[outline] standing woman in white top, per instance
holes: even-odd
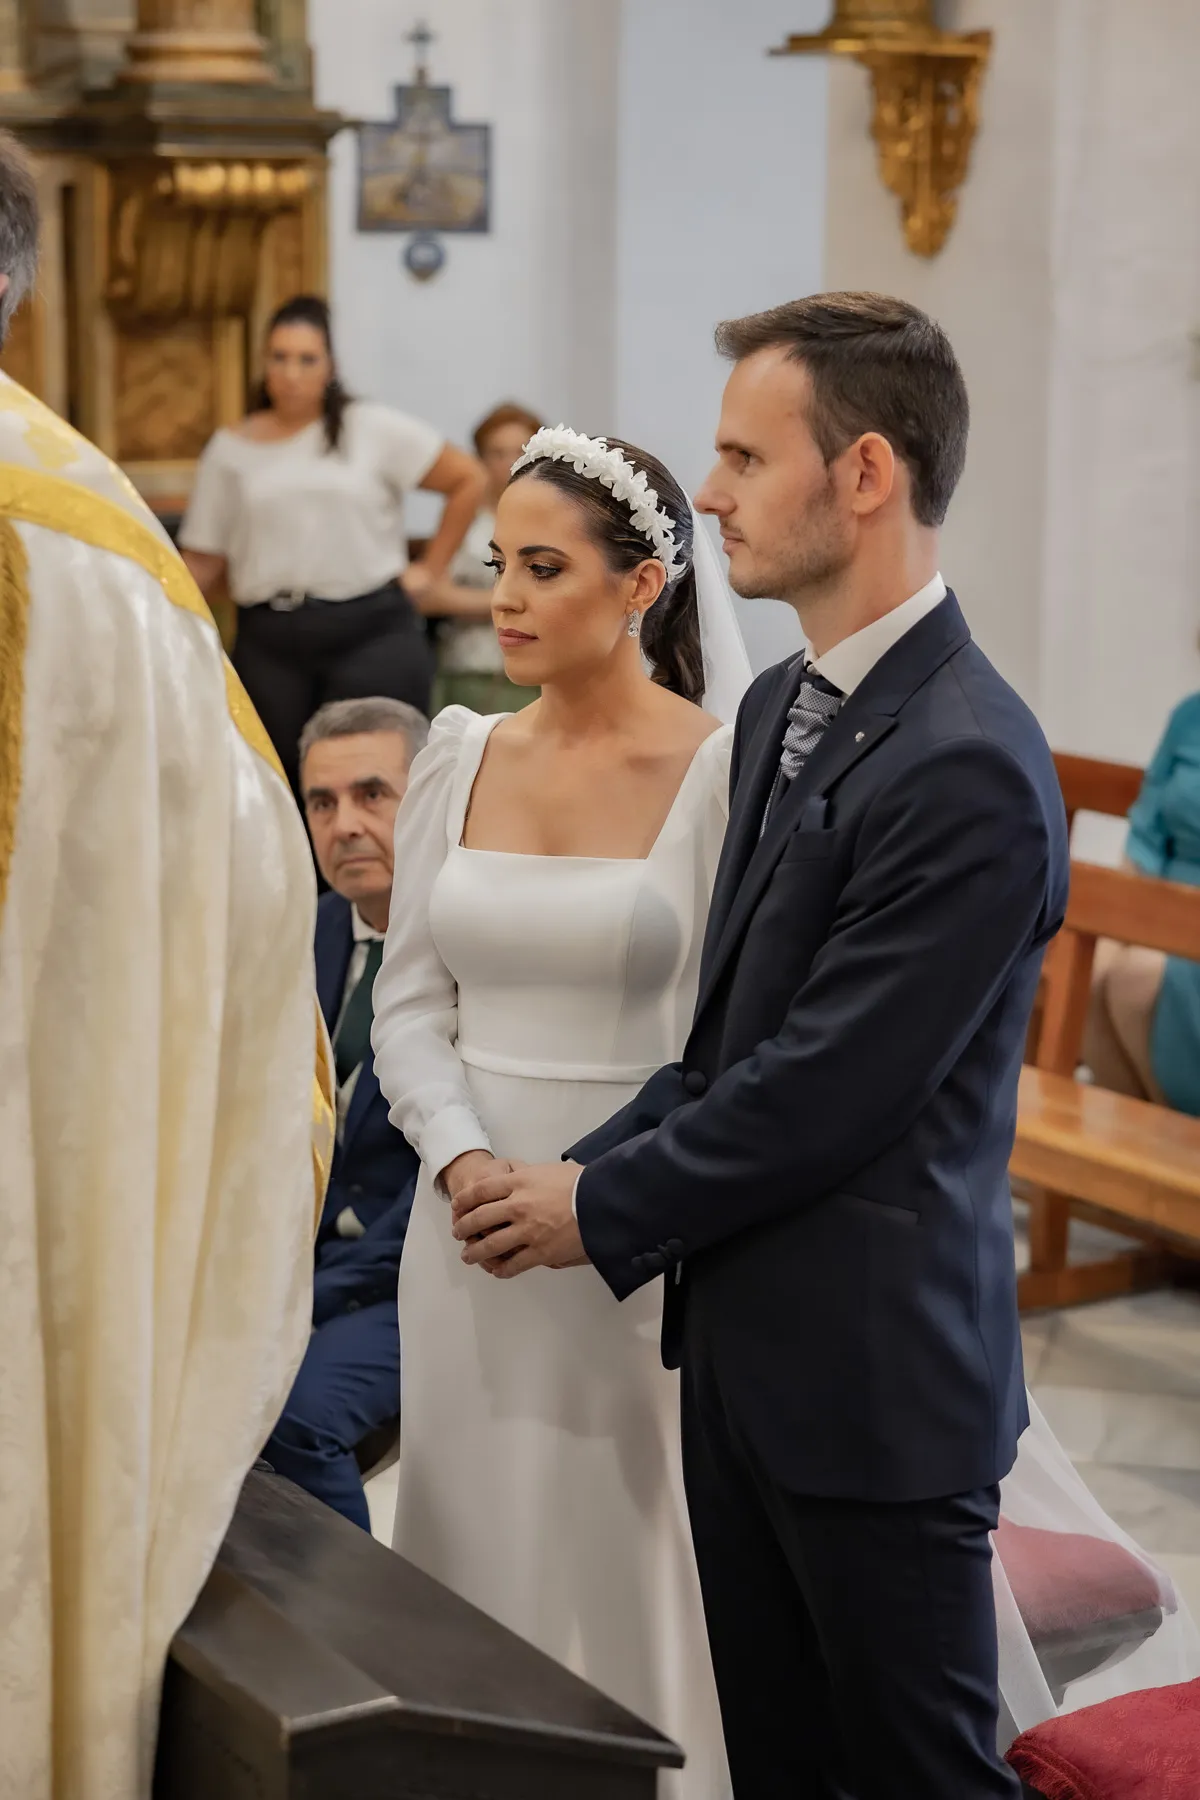
[[[332,700],[384,694],[430,712],[433,656],[417,607],[445,574],[478,508],[486,483],[481,467],[468,453],[448,445],[432,426],[378,404],[347,398],[336,373],[327,305],[303,295],[281,306],[267,329],[264,381],[249,416],[236,427],[217,431],[202,455],[179,543],[201,590],[209,594],[223,575],[240,612],[234,663],[295,787],[298,776],[297,746],[303,726],[320,705]],[[407,567],[403,500],[414,487],[446,495],[442,518],[421,562]]]

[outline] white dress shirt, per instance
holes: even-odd
[[[860,685],[876,664],[914,626],[946,598],[948,590],[941,573],[936,573],[932,580],[899,606],[837,644],[821,657],[811,659],[811,666],[825,679],[838,688],[847,697]]]

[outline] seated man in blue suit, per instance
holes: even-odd
[[[301,788],[317,861],[330,890],[319,902],[315,938],[317,993],[332,1040],[336,1067],[338,1130],[330,1182],[317,1237],[312,1338],[286,1406],[263,1455],[274,1469],[367,1530],[371,1525],[354,1447],[399,1413],[400,1346],[397,1313],[398,1271],[419,1168],[418,1156],[388,1121],[388,1106],[379,1089],[370,1043],[373,986],[381,956],[391,897],[394,825],[412,759],[427,737],[428,722],[413,706],[380,697],[333,702],[321,708],[307,724],[300,743]]]

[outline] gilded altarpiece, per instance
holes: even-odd
[[[154,506],[171,515],[185,502],[196,457],[213,430],[244,412],[264,322],[278,302],[297,291],[325,291],[326,145],[341,121],[313,105],[304,0],[137,0],[114,38],[105,39],[94,0],[0,0],[0,122],[15,130],[33,152],[43,199],[44,222],[40,292],[18,313],[2,363],[6,371],[44,397],[125,467]],[[121,9],[104,5],[105,25]]]

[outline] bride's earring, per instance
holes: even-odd
[[[629,617],[627,623],[627,635],[636,640],[640,635],[642,620],[640,612],[635,611]]]

